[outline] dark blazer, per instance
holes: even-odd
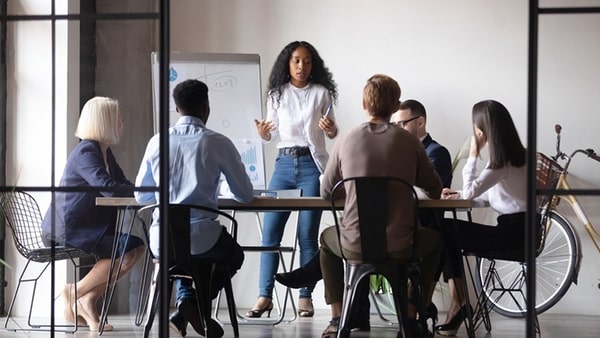
[[[425,148],[427,155],[433,164],[434,168],[441,180],[443,188],[448,188],[451,186],[452,176],[452,164],[450,155],[448,150],[431,138],[432,137],[429,134],[423,139],[422,143]],[[443,211],[425,209],[421,209],[419,213],[419,217],[421,225],[439,230],[440,230],[439,220],[443,219]]]
[[[107,150],[107,159],[109,170],[107,173],[99,142],[90,140],[82,140],[71,153],[68,158],[60,183],[60,187],[79,187],[83,188],[98,187],[103,187],[114,190],[97,192],[90,191],[74,192],[58,192],[55,196],[55,242],[78,248],[91,253],[98,242],[105,235],[115,234],[116,209],[108,207],[96,207],[95,202],[96,197],[133,197],[134,185],[128,181],[110,149]],[[43,234],[46,239],[50,238],[52,219],[52,208],[49,208],[42,224]]]
[[[452,180],[452,163],[449,151],[445,147],[441,145],[431,138],[431,137],[428,133],[427,136],[423,139],[422,143],[425,148],[427,155],[433,164],[436,171],[440,177],[442,182],[442,187],[446,188],[450,188]]]

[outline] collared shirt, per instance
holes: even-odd
[[[218,209],[218,194],[219,182],[221,175],[225,177],[234,199],[243,203],[247,203],[253,200],[253,188],[250,180],[247,175],[239,153],[230,139],[223,135],[206,128],[203,122],[198,118],[190,116],[181,116],[175,125],[169,129],[170,186],[169,191],[169,203],[194,204]],[[212,248],[221,234],[222,226],[214,217],[208,217],[199,212],[192,212],[190,228],[191,254],[200,254]],[[136,186],[155,187],[159,185],[159,134],[151,138],[147,146],[136,180]],[[156,209],[150,231],[150,243],[152,251],[157,254],[159,241],[159,225],[158,211]],[[142,192],[136,191],[135,195],[137,202],[148,203],[156,203],[159,199],[158,192]]]

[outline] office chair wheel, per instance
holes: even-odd
[[[549,215],[551,224],[546,237],[545,244],[543,249],[536,259],[536,310],[539,315],[550,308],[558,302],[568,290],[572,282],[576,281],[578,268],[578,243],[571,226],[564,218],[554,212]],[[501,281],[503,287],[515,290],[519,289],[521,292],[503,293],[487,285],[484,295],[491,304],[494,311],[505,316],[515,318],[522,318],[526,309],[526,303],[523,297],[527,295],[526,282],[526,263],[511,261],[495,260],[495,268],[497,273],[496,288]],[[478,257],[477,264],[476,288],[478,295],[484,287],[484,281],[492,260]]]

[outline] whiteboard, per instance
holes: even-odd
[[[262,120],[262,107],[260,65],[260,56],[256,54],[238,54],[190,53],[172,52],[170,56],[169,79],[169,114],[170,126],[174,125],[179,116],[176,110],[172,95],[173,88],[179,83],[188,79],[197,79],[207,84],[210,108],[210,114],[207,124],[208,128],[223,134],[231,139],[238,150],[245,165],[247,173],[255,189],[265,189],[265,170],[262,139],[257,134],[254,119]],[[152,84],[154,115],[154,130],[156,134],[159,130],[159,73],[158,52],[153,52],[151,57],[152,61]]]

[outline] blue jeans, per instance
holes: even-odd
[[[295,157],[287,155],[280,155],[276,158],[274,172],[268,187],[272,190],[291,189],[302,189],[302,196],[320,196],[319,170],[310,155]],[[318,234],[320,225],[321,211],[300,211],[298,217],[297,232],[300,251],[300,264],[303,265],[309,261],[318,250]],[[285,226],[291,212],[265,212],[262,241],[262,246],[279,246],[283,236]],[[261,253],[259,279],[259,297],[271,298],[274,285],[274,276],[278,269],[279,257],[278,253]],[[312,289],[303,288],[299,292],[300,298],[311,298]]]

